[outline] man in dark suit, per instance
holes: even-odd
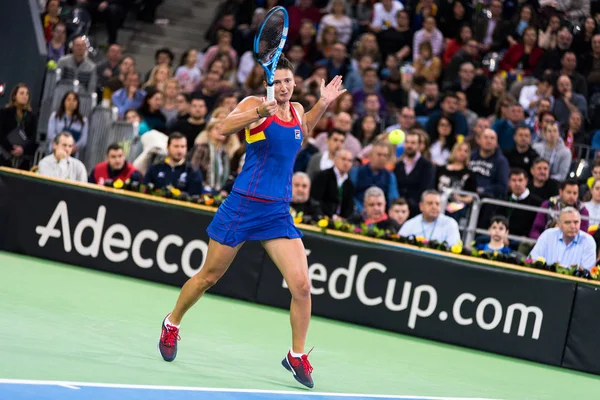
[[[334,167],[318,172],[313,181],[311,192],[311,198],[319,203],[321,209],[326,216],[331,217],[335,215],[345,219],[352,215],[354,210],[354,186],[352,182],[348,177],[348,173],[352,167],[352,153],[347,150],[339,150],[336,154],[334,160]]]
[[[521,168],[513,168],[510,170],[509,183],[509,192],[507,196],[506,201],[513,203],[537,207],[540,206],[543,200],[537,196],[531,193],[527,187],[529,177],[525,170]],[[506,207],[502,209],[501,213],[507,217],[509,221],[510,231],[513,235],[527,237],[536,217],[536,212]]]
[[[424,158],[419,151],[419,134],[415,131],[405,132],[404,153],[396,165],[394,172],[397,182],[399,195],[407,200],[412,215],[416,215],[420,213],[419,204],[421,197],[421,193],[434,187],[435,170],[431,162]]]

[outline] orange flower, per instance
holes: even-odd
[[[596,275],[600,274],[600,268],[599,270],[598,266],[595,266],[591,268],[590,272],[592,275]]]
[[[214,199],[208,196],[204,196],[205,204],[206,205],[210,206],[211,205],[214,203]]]

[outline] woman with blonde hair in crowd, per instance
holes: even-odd
[[[364,54],[372,56],[373,61],[372,68],[378,69],[381,61],[381,52],[380,52],[376,37],[373,33],[368,32],[363,34],[358,41],[352,54],[352,65],[355,70],[358,70],[358,62]]]
[[[165,84],[164,97],[164,101],[161,110],[165,116],[167,120],[167,125],[169,125],[177,119],[178,115],[178,111],[177,97],[180,92],[180,88],[179,83],[176,78],[169,78]]]
[[[418,134],[419,136],[419,151],[423,157],[429,160],[431,160],[431,156],[430,151],[431,140],[428,134],[425,130],[417,128],[412,130],[414,132]]]
[[[483,111],[482,116],[487,117],[492,115],[496,112],[498,103],[500,99],[506,94],[507,90],[506,80],[501,74],[497,74],[492,78],[490,86],[483,100]]]
[[[208,124],[215,121],[219,121],[225,118],[230,112],[227,108],[223,107],[216,107],[212,112],[209,117],[207,127],[202,131],[198,135],[194,141],[194,145],[198,145],[202,144],[207,143],[208,139]],[[226,150],[230,158],[232,158],[234,154],[240,147],[242,138],[238,137],[238,135],[230,135],[228,140],[225,145]],[[245,131],[241,131],[240,135],[243,136],[244,132]]]
[[[230,174],[230,157],[225,147],[230,137],[222,135],[222,120],[211,120],[205,130],[207,139],[206,142],[196,145],[191,152],[190,162],[193,169],[200,170],[204,179],[204,187],[208,192],[219,193],[225,184]]]
[[[437,81],[441,74],[442,65],[439,57],[433,55],[431,43],[428,41],[424,41],[419,44],[418,52],[418,56],[415,61],[414,59],[413,66],[415,70],[414,75],[416,77],[422,76],[428,81]]]
[[[155,88],[159,91],[164,92],[166,88],[166,84],[168,80],[172,77],[172,70],[167,64],[161,64],[154,67],[151,72],[150,77],[148,81],[141,87],[145,90],[151,87]]]
[[[321,39],[325,26],[331,26],[336,28],[338,36],[338,41],[346,45],[346,47],[349,43],[352,35],[353,23],[352,19],[346,14],[346,0],[330,0],[326,9],[328,13],[323,16],[319,24],[319,30],[317,36],[317,40]]]
[[[321,57],[319,58],[327,58],[331,55],[331,51],[334,44],[338,42],[338,33],[336,27],[332,26],[325,26],[322,31],[322,35],[317,41],[317,46],[319,53],[320,51]]]

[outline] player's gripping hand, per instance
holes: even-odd
[[[278,105],[276,100],[271,100],[273,101],[263,101],[261,105],[258,108],[258,114],[263,118],[265,118],[273,115],[277,112],[278,108]]]

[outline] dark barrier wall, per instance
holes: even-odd
[[[10,90],[19,82],[23,82],[27,84],[31,91],[32,107],[37,109],[42,90],[47,53],[43,35],[41,20],[36,0],[1,0],[0,5],[0,15],[3,16],[0,26],[0,53],[2,57],[0,64],[0,83],[6,83],[6,93],[4,97],[0,97],[0,107],[4,107],[9,99]]]
[[[397,247],[336,238],[306,231],[304,241],[308,256],[314,314],[374,327],[536,361],[600,374],[599,324],[593,310],[600,308],[600,296],[597,287],[576,281],[516,271],[494,266],[462,262],[449,256],[439,256]],[[89,187],[65,184],[0,169],[0,223],[7,227],[0,241],[0,249],[91,268],[179,286],[196,273],[204,261],[208,240],[205,230],[212,217],[212,213],[189,207]],[[280,273],[268,258],[258,242],[245,244],[228,273],[211,292],[280,307],[289,307],[290,296]]]
[[[566,347],[563,366],[600,375],[600,319],[597,312],[600,308],[600,288],[596,286],[589,286],[581,283],[577,288],[575,305],[572,314],[569,336]]]

